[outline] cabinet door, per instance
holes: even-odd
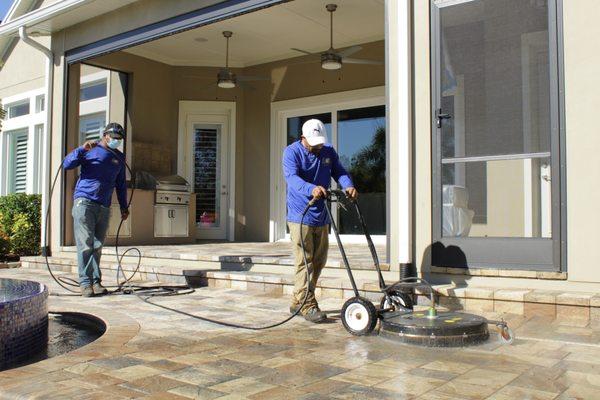
[[[154,208],[154,237],[167,237],[171,236],[171,218],[170,220],[171,208],[167,205],[155,205]]]
[[[187,206],[172,206],[168,209],[170,210],[171,228],[171,236],[176,237],[188,237],[189,217],[189,212]]]

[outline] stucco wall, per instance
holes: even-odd
[[[570,280],[600,282],[600,271],[594,251],[597,247],[600,234],[600,216],[599,212],[600,198],[600,163],[598,159],[598,149],[600,149],[600,136],[594,116],[600,103],[600,76],[597,69],[600,64],[600,43],[590,38],[600,38],[600,26],[597,22],[600,16],[597,1],[593,0],[563,1],[564,23],[564,49],[566,128],[567,196],[567,261]]]
[[[414,23],[414,73],[414,172],[415,176],[414,183],[414,211],[415,215],[414,232],[414,260],[417,270],[427,271],[431,263],[431,254],[430,245],[432,240],[431,231],[431,206],[432,202],[431,191],[431,125],[430,69],[429,4],[425,1],[413,1]]]
[[[0,98],[4,98],[37,89],[44,88],[45,64],[45,56],[40,52],[25,44],[19,40],[0,72]],[[50,40],[48,37],[38,37],[33,39],[49,48]]]

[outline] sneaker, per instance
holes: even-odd
[[[300,308],[300,304],[295,304],[291,306],[289,310],[292,315],[296,314]]]
[[[327,317],[325,313],[321,311],[317,306],[311,308],[303,315],[306,320],[310,322],[317,323],[322,322],[327,319]]]
[[[81,289],[81,295],[84,297],[90,297],[94,296],[94,292],[91,286],[82,286]]]
[[[108,292],[108,290],[99,283],[95,283],[93,286],[93,293],[96,295],[106,295]]]

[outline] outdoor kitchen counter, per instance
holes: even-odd
[[[130,208],[130,215],[128,220],[123,225],[118,243],[125,246],[130,245],[177,244],[195,243],[195,196],[190,196],[188,227],[189,237],[154,237],[154,216],[155,194],[155,190],[149,190],[135,189],[132,202]],[[105,245],[113,245],[120,218],[120,212],[116,194],[113,194],[111,210],[111,222]],[[128,199],[131,195],[131,189],[128,189]]]

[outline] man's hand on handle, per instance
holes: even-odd
[[[356,200],[358,196],[358,192],[354,187],[350,187],[346,189],[346,193],[349,198],[353,200]]]
[[[316,186],[313,190],[312,193],[313,199],[317,200],[318,199],[327,197],[327,191],[324,187],[320,186]]]

